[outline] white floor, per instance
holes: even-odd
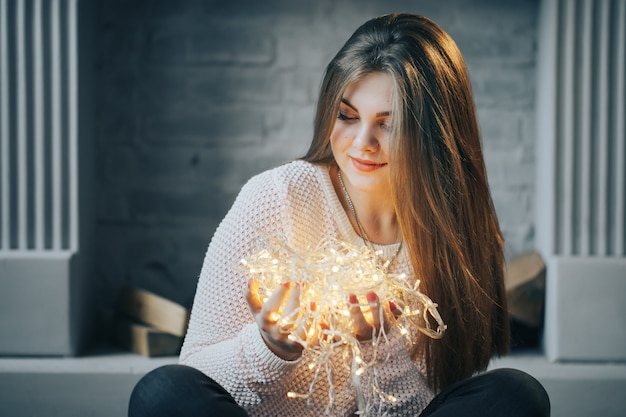
[[[177,362],[175,357],[148,359],[137,355],[124,353],[108,353],[80,358],[0,358],[0,417],[35,417],[39,416],[54,417],[109,417],[126,416],[128,398],[134,385],[144,373],[158,366]],[[551,398],[553,417],[587,417],[591,416],[614,417],[626,417],[626,363],[581,363],[557,364],[548,362],[544,357],[537,354],[517,355],[500,359],[492,364],[491,368],[511,367],[523,370],[534,376],[543,383]]]

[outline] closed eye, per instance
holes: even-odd
[[[348,121],[355,120],[358,118],[352,117],[348,117],[348,116],[341,112],[339,112],[337,116],[337,117],[339,120]]]

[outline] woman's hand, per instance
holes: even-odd
[[[285,326],[285,322],[292,322],[297,315],[300,304],[300,284],[283,283],[276,288],[264,304],[260,299],[258,293],[258,282],[252,278],[248,283],[248,289],[246,293],[246,298],[251,312],[260,330],[262,336],[269,349],[275,354],[284,360],[290,361],[297,360],[302,355],[303,345],[289,338],[292,333],[302,340],[306,338],[306,329],[301,325],[296,328],[289,328]]]
[[[353,324],[353,334],[361,341],[371,340],[375,334],[379,334],[382,327],[387,331],[390,325],[390,319],[392,316],[396,318],[402,313],[391,300],[387,303],[383,303],[382,308],[378,296],[373,292],[368,292],[366,296],[369,306],[369,312],[365,314],[359,303],[357,297],[353,294],[349,294],[349,309]]]
[[[300,358],[304,347],[295,340],[306,340],[311,345],[318,343],[320,338],[325,339],[322,332],[329,327],[324,323],[319,323],[314,335],[307,335],[306,325],[302,323],[290,327],[288,323],[297,322],[298,309],[300,305],[300,299],[301,289],[299,284],[283,283],[275,289],[264,304],[260,299],[258,293],[258,282],[252,278],[248,283],[246,298],[251,312],[258,326],[265,343],[272,352],[284,360],[292,361]],[[383,303],[382,310],[378,296],[371,291],[366,296],[370,311],[363,311],[356,296],[352,294],[349,297],[349,311],[353,323],[352,328],[353,334],[361,341],[371,340],[375,333],[378,334],[383,327],[387,331],[391,323],[391,317],[398,317],[401,313],[393,302]],[[296,336],[290,339],[290,335]]]

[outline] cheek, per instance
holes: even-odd
[[[384,154],[389,155],[390,153],[390,142],[389,138],[384,139],[386,140],[381,141],[381,150]]]
[[[331,131],[330,138],[330,144],[332,149],[335,153],[339,150],[341,146],[341,142],[342,134],[341,130],[336,127]]]
[[[343,127],[335,125],[335,126],[331,132],[330,136],[331,146],[335,149],[340,149],[344,148],[350,144],[350,132],[348,127]]]

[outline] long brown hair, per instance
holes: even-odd
[[[342,95],[349,84],[369,73],[379,71],[389,74],[394,81],[392,111],[391,188],[401,232],[415,274],[421,281],[421,289],[436,302],[448,329],[443,339],[435,340],[420,335],[415,345],[415,354],[424,354],[430,386],[441,389],[486,368],[492,355],[507,353],[509,345],[509,329],[503,281],[504,269],[503,240],[491,198],[481,148],[479,129],[467,70],[459,50],[449,35],[429,18],[410,14],[391,14],[375,18],[360,26],[328,65],[321,87],[314,127],[314,137],[304,160],[327,163],[334,161],[330,145],[330,134],[335,122]]]

